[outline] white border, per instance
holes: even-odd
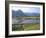
[[[30,5],[18,4],[9,4],[9,35],[15,35],[26,34],[34,34],[39,33],[43,33],[43,6],[41,5]],[[36,30],[26,31],[12,31],[12,6],[16,6],[25,7],[40,7],[40,30]]]

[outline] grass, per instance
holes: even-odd
[[[24,25],[24,30],[40,30],[40,25],[38,24],[28,24]]]
[[[22,31],[23,30],[23,31],[26,31],[26,30],[40,30],[40,25],[39,24],[24,24],[24,25],[20,25],[20,27],[16,27],[16,26],[12,27],[12,31]],[[17,26],[18,26],[18,25]]]

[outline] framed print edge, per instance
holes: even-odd
[[[34,2],[26,2],[14,1],[5,1],[5,37],[16,37],[27,36],[36,36],[41,35],[45,35],[45,3],[42,3],[38,2],[40,3]],[[43,5],[43,33],[39,33],[33,34],[28,34],[16,35],[9,35],[9,4],[14,4],[17,3],[22,4],[20,3],[25,4],[30,4],[28,5],[32,4],[37,5],[38,4],[39,5]]]

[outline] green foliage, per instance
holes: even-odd
[[[40,30],[40,24],[27,24],[25,25],[24,26],[25,30]]]
[[[12,31],[20,31],[24,30],[22,31],[27,30],[40,30],[40,24],[25,24],[21,25],[17,24],[19,25],[13,24],[12,27]]]
[[[23,27],[24,26],[20,25],[16,24],[18,25],[14,24],[12,26],[12,31],[16,31],[23,30]]]

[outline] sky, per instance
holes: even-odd
[[[29,13],[27,12],[32,13],[40,13],[40,7],[12,7],[12,10],[16,10],[15,11],[19,10],[19,9],[25,13]]]

